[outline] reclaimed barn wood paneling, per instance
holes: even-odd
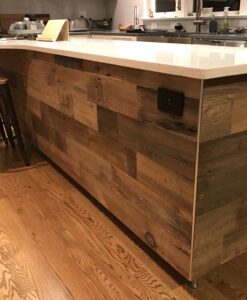
[[[210,80],[205,82],[202,112],[199,159],[198,166],[197,188],[194,243],[192,267],[192,277],[197,278],[213,269],[217,266],[246,251],[247,249],[247,121],[247,76],[240,76],[235,78],[228,78],[220,80]]]

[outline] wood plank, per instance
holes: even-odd
[[[97,108],[96,104],[86,101],[84,101],[81,99],[76,98],[72,96],[73,98],[73,116],[75,120],[77,120],[83,124],[84,124],[96,130],[98,130],[98,119]]]
[[[174,204],[179,201],[179,205],[181,209],[184,209],[187,213],[191,215],[193,210],[194,196],[194,182],[186,178],[175,172],[171,169],[165,167],[142,155],[138,153],[137,156],[137,180],[154,192],[158,194],[162,197],[164,197],[169,193],[173,199],[174,197]]]
[[[239,90],[233,105],[232,122],[231,133],[235,133],[240,132],[247,130],[247,124],[246,113],[247,109],[246,92],[247,88],[246,87],[246,82],[242,82],[244,83],[238,83],[237,85]]]
[[[118,118],[118,134],[120,142],[130,147],[135,151],[140,153],[157,162],[192,180],[194,180],[195,174],[196,141],[185,136],[181,136],[166,130],[158,128],[147,123],[138,121],[119,115]]]
[[[246,236],[247,220],[247,188],[246,184],[247,170],[247,131],[245,125],[245,120],[241,118],[243,111],[246,116],[246,107],[243,99],[246,94],[246,76],[243,77],[229,78],[214,81],[206,82],[203,102],[199,160],[198,165],[197,197],[196,205],[194,247],[193,251],[192,270],[192,278],[198,277],[205,273],[239,255],[247,250]]]
[[[117,112],[130,117],[135,118],[137,117],[140,108],[140,104],[137,99],[137,86],[131,83],[126,82],[121,80],[105,77],[101,77],[101,83],[103,91],[103,100],[102,105],[106,108],[112,111]]]
[[[196,211],[198,216],[206,212],[225,205],[226,204],[237,199],[245,198],[247,169],[247,136],[246,132],[241,132],[243,133],[236,134],[220,139],[204,143],[200,147],[200,158],[199,156],[200,166],[198,176],[198,187],[199,185],[198,197],[201,201],[197,201]]]
[[[202,119],[201,134],[200,138],[201,142],[211,140],[247,130],[247,125],[245,116],[246,106],[246,93],[247,91],[245,78],[239,78],[240,81],[237,81],[238,76],[236,79],[228,80],[225,84],[224,79],[216,81],[206,85],[204,92],[203,112]]]
[[[118,136],[118,132],[117,115],[116,113],[104,108],[105,107],[98,106],[98,126],[99,130],[98,130],[101,135],[108,137],[112,139],[117,140]]]
[[[207,92],[209,93],[204,92],[203,113],[201,122],[201,126],[200,141],[203,142],[226,136],[231,133],[231,129],[232,107],[234,99],[234,94],[224,94],[224,97],[221,97],[225,88],[222,85],[222,88],[218,90],[215,88]]]

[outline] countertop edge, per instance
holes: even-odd
[[[6,49],[27,50],[58,55],[69,57],[94,61],[102,63],[113,64],[126,67],[150,71],[167,74],[178,76],[187,77],[195,79],[204,80],[217,78],[222,77],[241,75],[247,73],[247,63],[240,65],[235,65],[222,67],[208,68],[196,68],[184,66],[180,66],[176,65],[147,61],[139,61],[131,58],[115,57],[110,56],[84,52],[68,49],[61,49],[54,47],[56,46],[54,43],[52,48],[47,46],[51,43],[50,41],[48,45],[46,42],[39,42],[39,45],[35,44],[21,44],[19,40],[17,44],[0,43],[0,49]],[[208,46],[211,47],[216,47],[214,46]],[[38,43],[34,41],[33,43]]]

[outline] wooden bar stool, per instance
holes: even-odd
[[[9,88],[8,82],[8,78],[4,77],[5,76],[0,75],[0,122],[1,120],[0,132],[6,144],[7,140],[8,140],[12,147],[13,148],[15,148],[15,144],[14,139],[16,137],[19,146],[25,163],[29,166],[29,161],[28,156],[25,149],[20,130],[17,118],[13,104]]]

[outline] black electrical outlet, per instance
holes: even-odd
[[[183,115],[184,103],[184,94],[180,92],[169,90],[165,88],[161,87],[158,88],[158,93],[157,102],[158,110],[160,110],[164,112],[176,115],[181,116]]]

